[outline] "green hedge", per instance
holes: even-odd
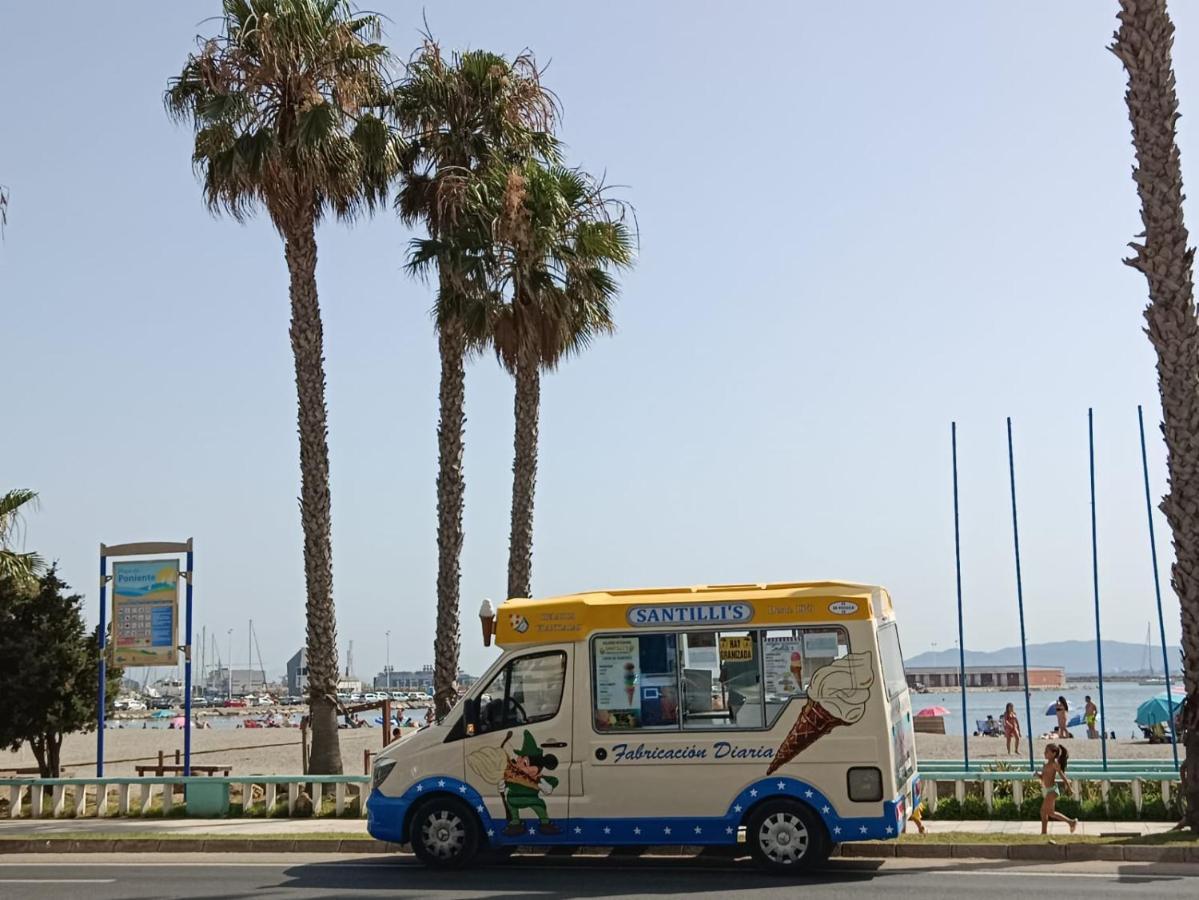
[[[1111,783],[1108,802],[1105,810],[1099,781],[1081,782],[1080,801],[1068,796],[1059,797],[1056,809],[1065,815],[1085,821],[1105,820],[1128,821],[1140,819],[1151,821],[1171,821],[1181,817],[1180,792],[1175,789],[1168,803],[1163,800],[1160,782],[1142,782],[1142,813],[1137,815],[1129,783]],[[1024,782],[1024,796],[1018,809],[1014,801],[1011,781],[993,782],[992,811],[987,812],[981,783],[968,783],[963,801],[959,803],[955,796],[949,796],[940,800],[935,814],[925,809],[925,817],[936,820],[972,820],[987,819],[1010,820],[1039,820],[1043,796],[1038,782]]]

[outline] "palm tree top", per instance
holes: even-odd
[[[484,50],[454,51],[447,59],[436,42],[428,37],[407,64],[404,76],[392,96],[389,112],[409,141],[400,163],[405,183],[396,201],[397,210],[408,225],[423,219],[434,235],[463,208],[471,174],[499,157],[512,161],[534,156],[557,160],[559,151],[553,130],[560,113],[558,99],[541,82],[541,72],[532,53],[526,50],[512,58]]]
[[[493,304],[489,331],[498,360],[511,373],[522,356],[531,353],[542,367],[553,369],[564,359],[585,350],[595,338],[614,332],[613,304],[620,290],[614,272],[632,267],[636,243],[636,228],[630,226],[632,207],[612,195],[608,186],[580,169],[530,159],[519,165],[493,166],[479,182],[479,204],[492,251],[493,292],[504,300]]]
[[[173,119],[190,122],[196,130],[193,163],[202,180],[205,198],[212,212],[224,211],[241,222],[261,203],[280,230],[315,214],[318,221],[327,211],[348,220],[385,202],[402,151],[401,142],[377,114],[370,112],[387,101],[391,55],[381,42],[380,16],[354,11],[345,0],[224,0],[218,36],[198,39],[199,51],[190,54],[180,74],[171,80],[163,100]]]
[[[45,568],[44,560],[37,553],[13,551],[12,546],[21,536],[23,520],[22,509],[37,509],[38,495],[34,490],[19,488],[0,494],[0,578],[12,578],[19,581],[26,581],[40,574]]]

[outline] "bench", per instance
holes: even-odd
[[[184,771],[184,766],[159,763],[158,764],[134,766],[138,777],[144,777],[150,775],[161,777],[168,774],[173,775],[182,775]],[[226,777],[230,775],[233,766],[225,765],[198,765],[192,764],[191,769],[192,774],[201,774],[209,776],[214,776],[219,773]]]
[[[942,734],[946,734],[945,725],[945,721],[943,716],[917,716],[912,719],[915,733]]]

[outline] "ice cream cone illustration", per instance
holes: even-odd
[[[624,664],[624,670],[623,679],[628,704],[632,705],[633,698],[636,688],[636,673],[634,663],[630,662]]]
[[[871,653],[865,652],[858,654],[850,654],[816,671],[808,688],[808,699],[804,704],[796,721],[778,748],[767,770],[768,775],[789,762],[819,739],[839,726],[854,724],[862,718],[874,679]]]
[[[495,619],[496,614],[494,606],[489,598],[484,598],[480,610],[480,616],[482,628],[484,646],[490,646],[492,637],[494,633]]]
[[[796,685],[796,690],[802,690],[802,661],[801,654],[797,651],[792,651],[790,659],[790,671]]]

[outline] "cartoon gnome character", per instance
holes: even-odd
[[[526,832],[520,817],[521,810],[528,809],[538,818],[540,834],[558,835],[562,830],[550,820],[543,795],[548,795],[559,786],[559,779],[544,772],[555,770],[558,765],[558,758],[552,753],[544,753],[530,732],[525,730],[521,747],[511,754],[504,748],[513,733],[509,732],[499,748],[483,748],[471,754],[469,760],[472,769],[483,779],[498,786],[507,817],[507,825],[502,834],[516,836]]]

